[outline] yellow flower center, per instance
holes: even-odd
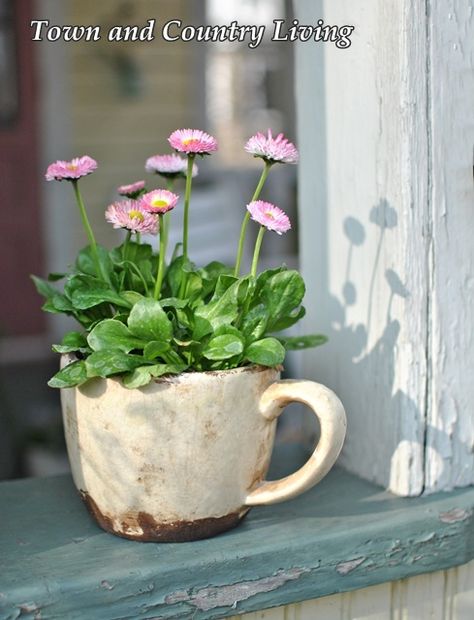
[[[132,209],[132,210],[129,211],[129,217],[132,219],[136,219],[140,222],[143,222],[144,220],[144,215],[140,211]]]
[[[71,164],[71,163],[67,165],[67,169],[71,171],[75,171],[77,169],[77,165],[73,164]]]
[[[198,141],[198,139],[196,138],[186,138],[188,139],[184,139],[182,142],[184,146],[187,146],[193,143]]]
[[[272,219],[275,219],[274,213],[270,211],[265,211],[264,214]]]
[[[161,199],[155,199],[151,201],[151,205],[154,207],[159,208],[167,207],[169,203],[168,202],[168,201]]]

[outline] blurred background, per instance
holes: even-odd
[[[265,40],[257,49],[250,50],[246,43],[168,43],[157,36],[153,42],[32,42],[31,19],[49,19],[51,25],[101,25],[104,32],[110,25],[146,24],[148,19],[157,19],[156,35],[164,22],[180,18],[184,24],[227,24],[236,19],[240,24],[271,25],[274,19],[291,19],[291,0],[147,0],[133,1],[101,0],[0,0],[0,202],[4,215],[0,220],[0,256],[2,291],[0,307],[0,479],[57,473],[68,469],[63,443],[58,392],[45,385],[58,366],[58,357],[50,348],[70,326],[62,317],[44,314],[29,275],[63,271],[85,241],[69,184],[44,182],[44,171],[51,161],[87,154],[99,161],[99,171],[81,184],[98,241],[109,248],[120,242],[119,234],[104,221],[104,209],[117,197],[116,186],[147,178],[149,188],[160,186],[159,179],[145,174],[144,161],[151,155],[170,152],[166,139],[176,127],[202,128],[219,139],[219,153],[198,163],[201,171],[195,181],[191,214],[191,256],[198,265],[214,260],[234,262],[240,223],[260,174],[261,162],[244,153],[243,144],[258,130],[282,131],[294,141],[293,45]],[[283,237],[266,236],[260,268],[280,263],[297,266],[296,167],[276,166],[262,196],[286,209],[294,224],[293,232]],[[174,240],[180,239],[179,208],[173,214]],[[249,234],[246,261],[254,243]],[[289,358],[286,369],[292,375],[293,358]]]

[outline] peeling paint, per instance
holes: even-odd
[[[112,590],[114,589],[114,585],[112,585],[106,580],[102,580],[100,586],[103,588],[108,590]]]
[[[462,509],[458,508],[455,508],[446,512],[440,513],[439,518],[441,522],[446,523],[454,523],[464,521],[468,519],[471,516],[472,512],[471,510]]]
[[[245,581],[238,583],[221,587],[213,586],[201,589],[194,593],[184,590],[177,591],[165,597],[165,603],[169,605],[181,602],[185,602],[190,604],[202,611],[208,611],[215,608],[224,607],[230,607],[234,610],[238,603],[259,594],[273,591],[283,586],[286,582],[296,580],[303,574],[310,572],[310,568],[294,568],[284,571],[279,571],[272,576],[250,581]]]
[[[364,562],[367,557],[363,556],[362,557],[340,563],[336,567],[336,569],[339,574],[344,575],[348,574]]]

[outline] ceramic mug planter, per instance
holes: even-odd
[[[119,379],[95,379],[77,388],[63,389],[61,396],[67,447],[75,484],[90,512],[102,528],[118,536],[141,541],[188,541],[212,536],[236,526],[252,506],[275,503],[292,498],[316,484],[332,467],[342,447],[346,423],[344,409],[336,395],[326,387],[310,381],[279,380],[279,370],[253,366],[218,372],[186,373],[157,380],[145,387],[133,390],[124,389]],[[273,446],[277,418],[287,404],[294,401],[306,403],[320,420],[321,438],[308,462],[295,473],[277,481],[265,481]],[[63,365],[72,360],[64,356]]]

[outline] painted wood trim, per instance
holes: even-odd
[[[300,498],[278,505],[253,509],[244,523],[233,531],[210,540],[178,544],[137,543],[117,538],[100,530],[84,510],[68,476],[3,483],[0,487],[0,505],[2,509],[2,531],[0,541],[0,620],[9,620],[20,615],[32,619],[44,613],[49,619],[132,618],[187,618],[206,620],[302,601],[463,564],[474,557],[473,516],[474,488],[409,500],[395,497],[337,468],[320,484]],[[296,459],[280,452],[282,466],[272,471],[275,477],[296,469],[306,457]]]
[[[474,561],[463,566],[369,587],[352,592],[337,594],[290,605],[285,607],[274,608],[233,617],[229,620],[390,620],[398,619],[409,620],[470,620],[474,606]]]
[[[428,0],[429,22],[428,38],[430,58],[429,70],[430,164],[430,219],[429,238],[430,284],[429,313],[430,329],[427,340],[429,388],[426,427],[425,490],[429,492],[474,484],[474,382],[466,378],[474,367],[474,255],[473,230],[474,189],[473,172],[474,125],[473,107],[474,97],[474,8],[471,0],[446,0],[442,2]]]

